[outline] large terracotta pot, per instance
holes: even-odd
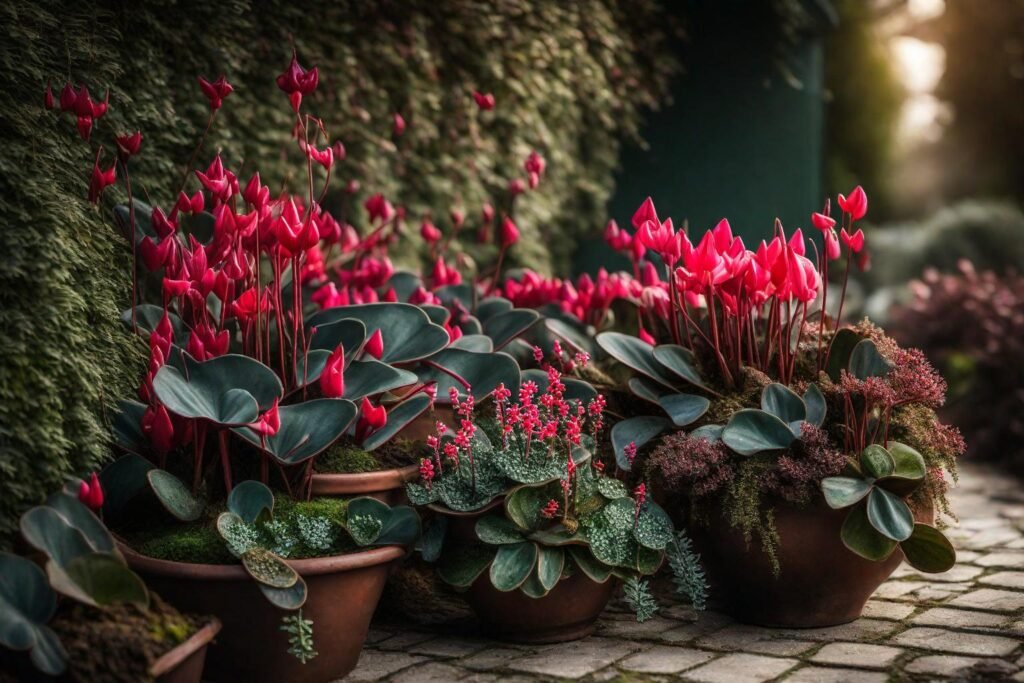
[[[615,579],[609,578],[605,583],[596,583],[579,570],[561,581],[543,598],[531,598],[519,590],[503,592],[494,588],[486,571],[477,579],[464,596],[486,632],[497,639],[523,643],[553,643],[570,641],[586,637],[594,632],[597,620],[609,601],[616,585]]]
[[[502,592],[493,587],[487,572],[483,573],[463,596],[476,615],[482,626],[491,635],[502,640],[526,643],[552,643],[570,641],[585,637],[593,633],[598,618],[611,598],[616,582],[612,577],[603,583],[594,582],[579,570],[573,575],[561,581],[543,598],[531,598],[519,590]],[[469,513],[448,513],[448,537],[462,543],[478,542],[475,530],[476,520],[503,504],[503,499],[497,499],[479,510]]]
[[[287,562],[306,580],[308,596],[302,616],[314,622],[314,647],[320,654],[305,665],[288,653],[287,635],[280,630],[281,618],[287,613],[272,606],[240,565],[214,565],[181,563],[145,557],[121,546],[127,562],[157,593],[180,610],[214,614],[223,622],[223,632],[209,650],[204,680],[224,682],[321,683],[345,676],[355,667],[375,609],[392,565],[405,554],[400,547],[386,547],[345,555]]]
[[[404,490],[406,483],[417,480],[419,476],[419,465],[414,464],[404,467],[361,473],[313,473],[311,482],[312,496],[370,496],[392,506],[408,502]],[[450,407],[436,406],[433,411],[417,417],[399,432],[396,438],[422,442],[436,431],[435,425],[438,420],[454,425],[454,415]]]
[[[848,510],[833,510],[821,501],[802,508],[783,502],[775,505],[775,522],[779,537],[777,556],[782,570],[776,578],[757,537],[747,544],[741,531],[732,527],[719,510],[711,511],[710,525],[691,524],[689,530],[706,566],[714,596],[723,600],[725,610],[739,621],[762,626],[804,628],[831,626],[851,622],[859,617],[867,600],[901,563],[904,554],[898,549],[885,561],[873,562],[862,558],[847,549],[841,540],[840,531]],[[934,518],[933,510],[916,511],[916,521],[931,522]]]
[[[156,660],[150,668],[150,673],[158,683],[201,683],[208,645],[221,630],[221,623],[216,619],[202,628],[185,641]]]

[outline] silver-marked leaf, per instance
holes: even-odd
[[[273,588],[288,588],[296,584],[299,579],[298,573],[280,557],[267,549],[259,547],[253,547],[241,555],[242,564],[246,571],[252,578],[260,583]]]
[[[862,470],[866,476],[877,478],[887,477],[892,475],[895,469],[895,464],[893,459],[889,452],[883,447],[877,444],[871,444],[864,449],[860,455],[860,462]]]
[[[885,489],[878,487],[874,487],[868,497],[867,508],[867,514],[870,522],[874,528],[887,537],[898,542],[906,540],[913,533],[914,525],[913,515],[907,503],[899,497]]]
[[[477,520],[475,527],[477,537],[485,543],[492,545],[501,545],[519,543],[523,541],[523,530],[512,521],[501,515],[486,515]]]

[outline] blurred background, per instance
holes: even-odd
[[[143,194],[168,203],[206,118],[195,76],[227,74],[235,89],[205,150],[224,149],[225,162],[246,177],[256,163],[271,187],[287,187],[296,152],[287,144],[290,114],[273,82],[296,47],[301,62],[322,72],[313,106],[347,150],[330,208],[359,226],[364,199],[380,191],[405,209],[412,228],[427,216],[447,230],[452,207],[474,214],[518,173],[525,155],[537,148],[548,162],[545,181],[515,212],[523,236],[517,264],[563,275],[622,265],[600,237],[609,217],[624,225],[645,196],[697,235],[725,215],[749,242],[769,234],[776,216],[792,231],[829,197],[862,184],[871,200],[866,223],[871,268],[855,275],[853,316],[869,315],[930,355],[951,382],[948,416],[964,429],[973,455],[1024,467],[1024,218],[1024,0],[578,0],[568,4],[539,0],[399,0],[289,3],[278,0],[92,2],[10,0],[0,4],[0,75],[5,101],[0,123],[0,330],[0,479],[0,537],[18,510],[61,484],[65,471],[87,471],[107,456],[106,405],[134,385],[145,362],[115,321],[128,296],[127,256],[110,228],[109,205],[94,210],[83,201],[92,159],[44,114],[41,93],[48,82],[57,90],[68,79],[112,96],[107,122],[117,131],[142,129],[146,142],[133,177],[144,178]],[[498,105],[481,130],[471,92],[494,92]],[[396,112],[409,124],[401,137],[391,134]]]

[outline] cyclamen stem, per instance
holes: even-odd
[[[229,432],[225,429],[221,429],[218,433],[218,438],[221,463],[226,491],[229,495],[233,488],[229,446],[228,444]]]
[[[186,186],[189,175],[192,171],[194,165],[199,153],[203,146],[211,128],[216,115],[217,109],[212,109],[203,132],[186,165],[184,173],[180,184],[179,193],[183,192]]]
[[[131,235],[132,269],[131,321],[133,333],[138,334],[137,317],[137,309],[138,293],[137,242],[136,238],[137,234],[135,208],[130,177],[127,163],[121,161],[129,207],[129,218]]]
[[[852,257],[852,250],[848,249],[842,289],[840,296],[840,300],[835,325],[837,331],[841,323],[843,306],[844,306]],[[824,366],[828,368],[828,365],[832,349],[836,337],[833,335],[827,350],[824,361]]]

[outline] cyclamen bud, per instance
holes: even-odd
[[[330,355],[319,379],[321,391],[326,398],[339,398],[343,396],[344,392],[344,349],[340,344]]]
[[[95,512],[99,512],[102,508],[104,501],[104,495],[97,474],[93,472],[88,483],[83,480],[80,485],[78,494],[78,498],[81,503]]]
[[[440,240],[442,235],[440,230],[432,223],[428,220],[423,222],[420,229],[420,233],[423,239],[429,244],[433,244]]]
[[[53,109],[55,105],[54,100],[53,92],[50,84],[48,83],[45,90],[44,95],[44,105],[46,109]]]
[[[365,345],[364,349],[369,355],[378,360],[382,358],[384,351],[384,344],[381,331],[379,327],[371,336]]]
[[[510,218],[506,216],[503,221],[500,233],[501,247],[507,249],[519,241],[520,235],[519,230],[515,224]]]
[[[393,116],[393,131],[396,136],[401,136],[404,134],[406,127],[406,123],[404,118],[400,114],[396,112]]]

